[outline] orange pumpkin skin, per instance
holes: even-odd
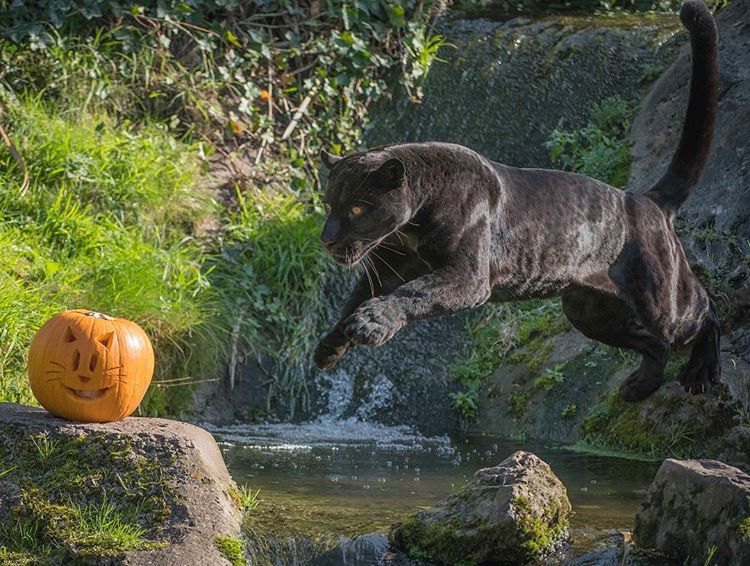
[[[113,318],[86,310],[72,310],[62,312],[45,323],[33,339],[29,353],[28,374],[32,392],[41,405],[52,414],[70,420],[89,422],[107,422],[122,419],[132,414],[142,400],[151,381],[154,367],[154,355],[152,346],[145,332],[132,321]]]

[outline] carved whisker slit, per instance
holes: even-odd
[[[54,361],[49,361],[50,364],[56,365],[64,369],[66,369],[65,368],[64,364]]]

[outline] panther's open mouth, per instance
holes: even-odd
[[[76,398],[83,399],[92,400],[99,399],[104,396],[111,387],[89,390],[78,390],[65,386]]]

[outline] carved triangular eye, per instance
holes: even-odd
[[[77,339],[71,327],[69,325],[66,329],[64,336],[64,341],[67,343],[71,343],[76,341]]]
[[[114,333],[110,332],[108,333],[103,335],[96,339],[101,344],[106,348],[109,348],[112,343],[113,339],[113,334]]]

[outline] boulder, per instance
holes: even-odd
[[[189,424],[165,419],[131,417],[117,422],[98,424],[75,423],[56,418],[41,409],[3,402],[0,406],[0,472],[0,537],[13,563],[33,562],[44,547],[55,549],[49,563],[206,566],[229,564],[218,547],[220,541],[239,538],[242,512],[232,496],[235,488],[213,437],[203,429]],[[31,529],[39,543],[31,546],[12,534]]]
[[[721,565],[750,564],[750,476],[738,469],[715,460],[681,460],[666,459],[660,468],[636,517],[634,536],[638,545],[643,548],[657,550],[687,566],[708,564],[708,557],[713,555],[712,564]]]
[[[554,551],[567,537],[568,523],[571,507],[564,486],[544,461],[529,452],[517,451],[497,466],[478,470],[473,481],[432,508],[418,512],[392,528],[390,538],[392,545],[415,558],[423,558],[438,564],[452,564],[471,562],[492,565],[529,564]]]

